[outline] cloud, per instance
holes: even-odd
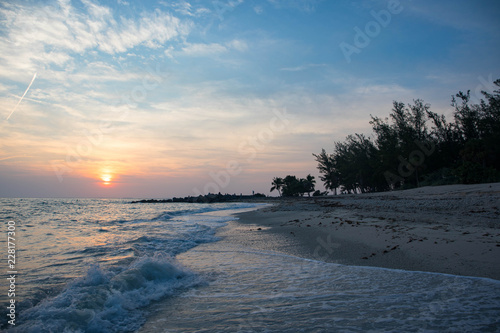
[[[366,85],[357,87],[354,91],[355,94],[364,95],[372,95],[387,94],[397,96],[404,96],[408,95],[411,91],[399,85],[395,84],[379,85],[374,84],[372,85]]]
[[[0,82],[0,92],[12,91],[10,90],[15,89],[15,86],[7,85],[4,84]]]
[[[125,82],[135,80],[139,80],[144,77],[144,73],[133,73],[135,72],[121,70],[111,64],[100,61],[96,61],[94,62],[90,62],[80,68],[79,72],[67,74],[62,72],[60,80],[68,82],[69,81],[76,83],[81,83],[85,81],[94,83],[107,82]]]
[[[246,42],[241,40],[237,40],[235,39],[225,44],[229,47],[241,52],[247,51],[248,50],[248,46]]]
[[[153,13],[143,13],[138,21],[130,19],[126,20],[122,19],[120,24],[114,22],[98,32],[95,37],[99,49],[107,53],[114,54],[112,53],[124,52],[141,44],[151,48],[155,48],[180,35],[184,35],[188,33],[189,27],[181,24],[179,19],[169,14],[156,11]]]
[[[197,44],[187,44],[187,46],[183,47],[182,50],[186,55],[191,56],[204,56],[224,53],[227,52],[227,48],[224,46],[220,44],[216,43],[206,44],[199,43]]]
[[[298,10],[306,12],[314,12],[316,9],[317,5],[321,3],[324,0],[268,0],[269,2],[277,8],[289,8]]]
[[[295,67],[282,68],[279,70],[284,71],[292,71],[290,72],[302,71],[310,69],[310,68],[323,67],[328,66],[325,64],[305,64],[307,65],[303,65]]]
[[[12,77],[16,70],[24,71],[55,66],[61,67],[69,64],[77,56],[97,50],[107,54],[124,53],[138,46],[143,46],[147,48],[159,48],[179,37],[189,34],[191,28],[189,22],[184,22],[170,14],[159,10],[143,12],[134,18],[126,18],[113,13],[110,8],[85,0],[83,10],[77,9],[68,1],[61,1],[53,5],[24,6],[20,4],[8,4],[0,9],[3,25],[4,37],[0,39],[0,59],[4,65],[0,67],[1,74],[7,74]]]
[[[427,1],[412,2],[411,4],[404,5],[409,7],[410,12],[414,15],[422,17],[438,25],[448,26],[461,31],[477,31],[488,32],[496,35],[500,26],[498,15],[500,8],[498,1],[494,0],[477,1],[473,2],[465,0],[460,0],[445,2]]]
[[[224,44],[214,43],[207,44],[201,43],[189,43],[181,49],[185,55],[192,56],[199,56],[197,57],[216,55],[220,54],[225,53],[232,49],[242,52],[246,51],[248,49],[248,45],[244,41],[238,40],[233,40]]]
[[[175,12],[186,16],[195,17],[199,17],[206,14],[210,13],[211,11],[205,7],[201,5],[197,4],[194,5],[184,0],[180,1],[168,1],[170,2],[160,1],[159,3],[164,6],[168,8],[172,8]]]

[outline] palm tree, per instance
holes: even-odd
[[[315,191],[315,184],[316,182],[315,177],[310,174],[309,173],[305,180],[305,186],[306,194],[307,192],[309,197],[310,197],[310,193]]]
[[[284,185],[284,181],[283,179],[279,177],[275,177],[273,180],[272,185],[273,185],[269,192],[276,190],[278,191],[280,196],[282,196],[281,189],[282,189]]]

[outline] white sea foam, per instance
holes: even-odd
[[[167,256],[157,254],[151,257],[147,256],[138,259],[118,273],[104,270],[95,265],[89,268],[86,275],[70,283],[60,295],[50,299],[46,299],[34,307],[22,313],[22,325],[12,331],[20,332],[126,332],[138,329],[145,320],[141,309],[154,301],[173,294],[177,291],[199,284],[201,280],[192,273]]]
[[[459,332],[500,331],[500,281],[483,278],[463,277],[443,274],[364,267],[347,266],[304,259],[272,252],[263,252],[219,242],[202,245],[179,256],[180,261],[209,280],[209,285],[193,289],[183,295],[175,308],[167,305],[149,320],[141,329],[141,333],[157,331],[160,322],[163,331],[174,332],[194,331],[245,332]]]
[[[19,253],[19,268],[23,273],[23,284],[16,296],[17,323],[13,331],[18,332],[130,332],[136,330],[145,320],[147,313],[144,308],[153,302],[197,285],[202,281],[198,276],[180,265],[172,258],[198,245],[216,240],[215,230],[233,218],[217,212],[252,207],[256,205],[235,203],[217,204],[188,204],[184,203],[132,204],[124,200],[76,199],[0,199],[0,219],[16,220],[19,234],[23,240]],[[7,328],[6,323],[0,322],[0,329]],[[4,295],[0,295],[0,302],[5,302]],[[4,309],[0,314],[5,318]]]

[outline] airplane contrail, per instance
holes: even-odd
[[[34,81],[36,77],[37,74],[36,71],[30,83],[24,93],[21,97],[20,99],[16,105],[10,113],[8,117],[6,119],[7,122],[11,116],[20,104],[30,88]]]

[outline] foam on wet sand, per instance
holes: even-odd
[[[318,198],[284,199],[272,206],[256,211],[239,214],[239,219],[232,228],[226,228],[220,232],[229,241],[243,244],[262,249],[282,252],[301,257],[343,264],[369,266],[444,273],[458,275],[484,277],[500,280],[500,183],[473,185],[455,185],[419,188],[411,190],[372,194],[334,196]]]

